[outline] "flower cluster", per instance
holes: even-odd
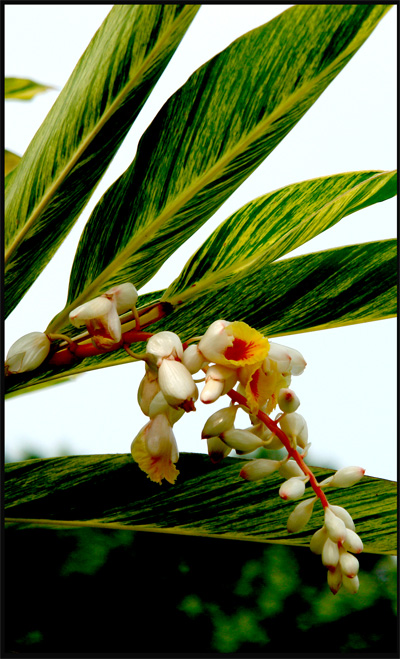
[[[300,400],[291,387],[292,376],[301,375],[307,364],[298,351],[270,341],[259,332],[244,322],[219,320],[212,323],[201,337],[195,337],[183,345],[178,335],[170,331],[162,331],[155,334],[141,332],[139,315],[136,309],[137,291],[132,284],[126,283],[112,288],[102,295],[74,309],[70,314],[70,322],[76,326],[86,325],[87,331],[97,353],[122,347],[133,357],[145,361],[145,373],[138,390],[138,400],[141,410],[149,419],[132,442],[131,453],[133,458],[152,481],[160,484],[164,479],[173,485],[179,473],[176,466],[180,454],[172,427],[187,412],[194,411],[197,399],[207,405],[228,394],[231,403],[209,416],[200,436],[207,441],[211,462],[218,463],[235,450],[238,455],[248,455],[261,448],[273,450],[285,448],[288,454],[281,460],[262,458],[247,459],[239,474],[246,481],[258,481],[276,472],[284,479],[278,494],[283,500],[294,501],[302,498],[309,484],[315,495],[298,503],[289,516],[286,527],[289,533],[301,531],[311,519],[315,503],[319,498],[324,511],[324,525],[311,537],[310,551],[321,555],[323,565],[328,568],[328,586],[334,594],[343,586],[348,592],[358,592],[358,561],[354,554],[361,553],[363,546],[350,515],[343,507],[329,504],[324,489],[349,487],[363,478],[364,470],[359,467],[345,467],[319,483],[305,460],[309,448],[307,422],[298,411]],[[77,350],[72,340],[66,336],[34,332],[18,340],[9,350],[6,361],[6,374],[19,373],[37,368],[49,354],[52,340],[62,338],[71,344],[75,355]],[[125,332],[122,340],[121,314],[131,310],[135,321],[135,332]],[[129,342],[148,339],[145,354],[136,354],[129,349]],[[246,428],[237,428],[235,424],[239,408],[248,414],[250,425]],[[278,407],[279,411],[273,421],[269,415]],[[200,371],[202,378],[194,381],[193,376]],[[199,395],[198,382],[205,382]],[[89,352],[81,349],[80,357]]]

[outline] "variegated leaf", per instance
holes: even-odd
[[[7,526],[43,526],[57,528],[85,527],[148,531],[277,543],[308,547],[312,534],[323,525],[323,510],[317,504],[310,522],[300,533],[288,534],[286,527],[288,516],[298,502],[283,502],[277,494],[283,478],[274,474],[259,482],[246,482],[238,476],[245,461],[235,458],[226,458],[219,465],[213,465],[207,456],[196,454],[181,454],[178,464],[180,472],[177,482],[172,486],[167,483],[161,486],[149,481],[130,456],[122,454],[66,457],[33,460],[5,465],[5,521]],[[397,484],[390,481],[364,476],[360,482],[349,488],[326,490],[329,502],[346,508],[354,519],[357,532],[362,538],[365,552],[388,554],[396,553],[397,535]],[[318,480],[332,474],[332,470],[312,467]]]
[[[19,165],[8,177],[6,190],[5,255],[5,300],[6,314],[10,313],[46,265],[71,229],[173,54],[190,23],[198,10],[198,6],[152,4],[148,5],[123,4],[114,6],[79,61],[66,85],[30,144]]]
[[[395,239],[344,247],[287,259],[244,271],[226,286],[215,289],[211,287],[197,296],[194,289],[193,298],[186,299],[181,305],[167,307],[168,314],[149,328],[152,333],[164,329],[177,332],[183,340],[203,333],[212,321],[222,317],[228,320],[243,320],[271,337],[329,328],[393,317],[397,310],[397,247]],[[130,362],[131,358],[122,349],[114,352],[86,358],[73,366],[51,367],[45,363],[35,371],[6,377],[6,389],[8,393],[29,391],[38,386],[90,370]],[[165,290],[139,297],[140,306],[144,307],[165,297]],[[139,352],[144,352],[145,346],[142,342],[134,348]],[[123,326],[124,330],[131,329],[133,322]]]
[[[368,206],[397,195],[397,172],[354,172],[320,178],[290,185],[252,201],[237,211],[218,227],[186,264],[181,274],[168,288],[164,296],[171,304],[179,303],[187,298],[192,299],[208,289],[216,289],[227,284],[231,278],[257,268],[260,261],[265,265],[283,256],[334,225],[342,218]]]
[[[282,140],[356,52],[389,8],[383,5],[328,5],[296,5],[266,24],[244,35],[194,73],[185,84],[163,107],[140,141],[136,158],[126,172],[107,191],[93,212],[80,241],[71,275],[67,306],[49,325],[49,332],[66,327],[69,312],[73,307],[123,281],[132,281],[139,288],[150,279],[166,259],[206,221]]]

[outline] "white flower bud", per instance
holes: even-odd
[[[360,537],[356,533],[350,529],[347,528],[345,541],[343,543],[343,548],[347,551],[358,554],[363,551],[363,544]]]
[[[240,476],[245,479],[249,481],[256,481],[262,479],[266,477],[272,473],[277,469],[279,462],[275,460],[267,459],[255,459],[253,460],[249,460],[241,470],[240,472]]]
[[[237,405],[232,405],[216,412],[209,417],[204,426],[201,436],[203,438],[207,438],[213,436],[218,436],[222,433],[232,428],[234,423],[237,411],[239,409]]]
[[[314,553],[318,555],[322,554],[322,551],[325,543],[328,538],[328,534],[324,525],[323,527],[316,531],[313,535],[310,542],[310,550]]]
[[[286,479],[293,477],[300,477],[304,476],[303,472],[298,464],[294,460],[290,459],[282,462],[279,468],[279,472],[282,477]]]
[[[355,466],[350,466],[339,469],[333,476],[330,485],[337,487],[349,487],[358,482],[362,478],[365,473],[365,469]]]
[[[217,437],[212,436],[212,437],[207,438],[208,453],[212,463],[217,464],[233,450],[228,446]]]
[[[336,516],[329,507],[325,507],[324,519],[325,527],[326,527],[329,538],[335,543],[342,545],[346,538],[346,528],[343,520]]]
[[[204,386],[199,399],[204,403],[208,404],[216,401],[221,395],[225,395],[228,391],[234,387],[237,381],[237,370],[227,367],[219,365],[213,365],[208,368],[206,373]]]
[[[344,550],[341,550],[340,553],[339,563],[343,573],[345,575],[349,578],[354,578],[358,574],[359,568],[359,562],[357,558],[352,554]]]
[[[309,521],[311,517],[314,505],[316,499],[315,497],[308,499],[301,502],[297,505],[289,516],[287,524],[287,528],[288,532],[294,533],[300,531]]]
[[[338,564],[334,570],[328,570],[327,577],[328,586],[333,594],[336,594],[339,590],[342,584],[342,572]]]
[[[335,568],[339,561],[339,546],[328,537],[323,547],[321,556],[323,565],[331,569]]]
[[[303,416],[295,412],[286,415],[279,419],[278,422],[281,428],[290,440],[295,441],[302,449],[306,446],[308,438],[308,430],[306,422]]]
[[[343,521],[347,529],[352,529],[350,530],[355,531],[355,526],[351,516],[350,515],[347,510],[346,510],[342,507],[335,505],[331,505],[330,503],[329,507],[333,513]]]
[[[162,331],[153,335],[147,342],[146,352],[157,358],[157,366],[160,366],[162,360],[168,359],[172,360],[177,359],[182,359],[183,355],[183,349],[181,341],[178,335],[169,331]]]
[[[12,344],[7,354],[5,364],[5,368],[7,373],[15,374],[34,370],[43,363],[49,353],[51,343],[46,334],[39,332],[32,332],[23,336]]]
[[[203,368],[209,365],[205,360],[203,355],[199,350],[197,345],[191,344],[185,349],[183,353],[182,362],[186,367],[189,371],[192,374],[196,373]]]
[[[279,490],[279,496],[285,500],[289,499],[291,500],[295,500],[303,496],[305,489],[305,482],[300,478],[296,477],[292,477],[285,481],[281,486]]]
[[[349,593],[354,594],[358,592],[359,588],[359,580],[358,576],[356,576],[352,578],[350,578],[343,574],[342,580],[342,584],[343,586]]]
[[[270,341],[270,350],[268,354],[268,358],[276,362],[280,373],[285,374],[300,375],[304,370],[307,364],[304,358],[299,351]]]
[[[171,427],[182,417],[184,413],[184,409],[177,409],[169,405],[166,400],[161,390],[156,395],[152,400],[149,407],[148,415],[151,419],[161,414],[166,416]]]
[[[287,413],[292,413],[296,411],[300,404],[300,401],[294,391],[288,388],[283,388],[279,391],[278,398],[278,404],[281,410]]]
[[[207,360],[211,362],[216,362],[220,356],[225,350],[227,347],[232,345],[234,337],[226,335],[225,328],[231,323],[224,320],[217,320],[210,325],[198,344],[198,348]]]
[[[242,453],[249,453],[263,446],[263,442],[256,436],[254,434],[244,430],[231,429],[222,433],[220,437],[222,441],[232,448],[239,451]]]
[[[168,404],[174,407],[180,406],[186,401],[193,401],[197,400],[198,392],[196,385],[190,373],[182,363],[174,360],[163,359],[159,369],[158,377],[160,388]]]
[[[280,344],[270,341],[270,349],[268,353],[268,358],[276,363],[277,368],[280,373],[287,372],[290,370],[291,358],[289,354],[288,349],[284,346]]]
[[[104,296],[111,296],[116,304],[117,313],[122,314],[128,311],[133,308],[136,304],[138,297],[138,293],[135,287],[132,283],[129,282],[117,285],[108,290],[104,294]]]

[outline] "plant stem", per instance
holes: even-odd
[[[308,478],[311,486],[320,500],[324,509],[329,505],[325,494],[318,484],[315,476],[304,460],[302,456],[298,453],[297,449],[293,448],[287,436],[269,416],[260,410],[257,414],[257,416],[278,438],[288,452],[289,456],[293,458]],[[233,389],[227,393],[228,395],[234,402],[247,407],[247,402],[246,398]]]

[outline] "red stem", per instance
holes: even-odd
[[[315,476],[296,449],[292,447],[288,438],[278,425],[266,414],[260,410],[257,414],[257,416],[279,439],[286,449],[290,457],[292,457],[300,467],[305,475],[309,477],[309,482],[315,493],[319,498],[324,509],[328,506],[328,502],[324,492],[319,486]],[[233,389],[227,393],[228,395],[234,402],[247,407],[247,402],[246,398]]]

